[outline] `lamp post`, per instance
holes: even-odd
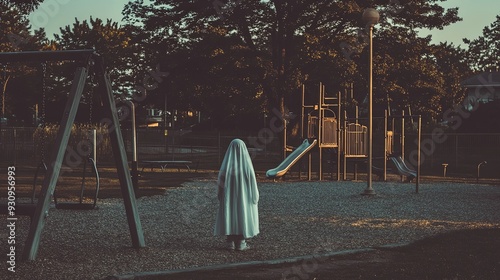
[[[369,102],[368,117],[369,121],[368,126],[368,170],[367,187],[363,193],[365,195],[374,195],[375,192],[372,186],[372,159],[373,137],[373,109],[372,105],[373,101],[372,97],[373,95],[373,28],[375,24],[379,22],[379,15],[378,11],[372,8],[366,8],[363,13],[362,18],[369,28],[369,96],[368,100]]]

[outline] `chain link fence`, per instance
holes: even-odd
[[[173,131],[167,131],[156,129],[138,129],[136,138],[137,146],[137,159],[141,168],[141,161],[162,160],[182,161],[186,160],[192,161],[197,169],[218,169],[221,163],[228,145],[234,138],[239,138],[245,141],[257,168],[257,164],[263,165],[262,169],[270,167],[280,162],[279,144],[276,138],[273,142],[263,144],[265,146],[253,147],[250,140],[253,136],[247,133],[223,132],[197,132],[177,130]],[[50,160],[52,145],[56,137],[57,126],[51,126],[44,128],[3,128],[0,135],[0,163],[20,165],[37,166],[41,160],[46,161]],[[65,160],[71,160],[75,157],[85,157],[90,154],[91,140],[89,136],[90,128],[82,126],[74,126],[71,135],[66,153]],[[106,130],[101,128],[96,130],[96,160],[99,165],[114,165],[114,160],[110,140]],[[132,160],[133,146],[133,140],[132,129],[121,129],[128,158]]]
[[[158,129],[138,129],[137,134],[137,149],[139,168],[143,160],[191,160],[197,169],[218,169],[223,158],[227,147],[233,139],[239,138],[245,141],[253,158],[255,169],[261,171],[273,168],[281,162],[281,142],[280,137],[276,137],[271,141],[265,141],[256,146],[252,144],[257,136],[242,132],[196,132],[179,130],[166,132]],[[450,176],[475,176],[478,164],[485,161],[488,163],[481,167],[481,177],[500,178],[500,134],[461,134],[453,133],[443,135],[441,143],[436,143],[431,134],[422,134],[422,175],[438,175],[443,174],[443,164],[448,164],[446,173]],[[2,128],[0,142],[0,161],[2,165],[10,164],[35,166],[43,159],[48,160],[50,156],[51,145],[55,140],[56,127],[50,127],[42,134],[39,128]],[[68,147],[68,151],[74,155],[86,156],[89,151],[89,127],[74,127]],[[113,157],[109,139],[105,129],[97,129],[97,161],[99,165],[113,165]],[[416,134],[406,134],[405,139],[405,159],[411,164],[411,157],[416,149]],[[122,132],[128,157],[132,159],[132,131],[124,128]],[[374,143],[374,154],[378,148],[383,148],[383,143]]]

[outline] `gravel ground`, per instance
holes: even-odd
[[[83,211],[51,209],[42,237],[36,262],[17,262],[15,273],[8,272],[5,260],[0,275],[0,279],[102,279],[112,275],[130,274],[137,272],[167,270],[219,264],[283,258],[323,252],[360,248],[388,244],[405,243],[446,231],[470,228],[500,228],[500,186],[437,183],[433,184],[421,184],[419,194],[415,194],[415,186],[411,184],[374,182],[375,196],[360,196],[366,186],[366,182],[259,182],[260,197],[259,208],[261,234],[249,241],[253,249],[243,252],[231,252],[223,250],[224,238],[212,236],[212,229],[218,204],[215,181],[198,181],[185,184],[183,188],[169,189],[163,196],[143,197],[137,201],[147,247],[139,250],[131,248],[131,242],[123,204],[120,199],[99,200],[99,210]],[[17,253],[20,257],[29,225],[29,218],[21,217],[17,222]],[[0,254],[6,259],[7,249],[7,230],[1,230]],[[7,223],[5,214],[2,219]]]

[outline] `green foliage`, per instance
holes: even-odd
[[[189,1],[157,0],[150,4],[137,0],[129,3],[124,10],[124,15],[130,24],[138,26],[149,35],[148,52],[154,53],[164,69],[170,71],[172,83],[157,92],[173,92],[181,96],[176,102],[182,107],[188,107],[207,112],[213,117],[218,114],[218,119],[241,114],[242,108],[254,107],[253,111],[276,108],[283,112],[289,107],[291,111],[298,111],[298,91],[302,83],[318,83],[322,80],[333,93],[351,83],[355,84],[358,102],[364,99],[367,86],[366,30],[362,30],[361,16],[363,9],[369,6],[376,7],[381,13],[380,25],[375,32],[378,88],[375,98],[380,105],[387,105],[387,94],[396,107],[403,108],[410,103],[415,104],[413,112],[436,118],[442,107],[449,87],[433,53],[429,38],[419,38],[413,30],[417,28],[441,28],[459,20],[456,9],[444,9],[435,1],[329,1]],[[343,46],[349,46],[351,52],[347,55]]]
[[[472,74],[472,71],[467,62],[467,51],[456,47],[452,44],[442,43],[438,45],[432,46],[432,52],[435,58],[439,75],[441,75],[444,82],[443,87],[443,94],[440,98],[440,105],[442,109],[442,112],[452,108],[457,104],[462,104],[467,90],[462,86],[462,82]]]
[[[273,109],[296,112],[300,111],[300,88],[302,84],[318,86],[319,82],[325,83],[329,93],[343,92],[349,85],[354,84],[354,100],[349,100],[349,105],[360,104],[363,108],[368,90],[368,34],[360,15],[366,7],[374,7],[380,12],[381,18],[374,31],[374,103],[377,115],[387,107],[399,111],[410,105],[414,114],[423,114],[425,122],[439,121],[441,112],[462,101],[464,92],[459,82],[470,73],[463,50],[448,44],[432,45],[429,38],[421,38],[414,30],[418,28],[441,28],[460,20],[457,8],[444,9],[438,0],[359,1],[267,0],[256,1],[243,0],[186,1],[164,0],[147,1],[131,0],[122,11],[128,25],[120,26],[115,22],[91,18],[63,27],[52,42],[48,42],[42,29],[30,35],[27,21],[19,7],[20,1],[1,1],[2,15],[0,34],[0,50],[5,51],[95,48],[105,59],[113,84],[113,90],[121,95],[117,98],[128,98],[138,90],[138,86],[147,87],[148,99],[140,101],[142,107],[164,108],[165,94],[168,98],[167,110],[202,111],[202,116],[207,116],[217,125],[243,116],[254,120]],[[26,75],[8,88],[7,97],[24,96],[18,104],[33,108],[40,100],[42,90],[40,69],[19,66],[17,73]],[[56,63],[47,65],[46,82],[47,99],[52,105],[61,103],[68,91],[75,65],[70,63]],[[486,28],[484,38],[468,42],[473,57],[488,68],[498,55],[498,33],[499,19],[490,28]],[[156,81],[158,86],[148,87],[146,81],[152,71],[168,72],[168,76]],[[98,99],[89,94],[83,97],[82,103],[97,104]],[[85,92],[95,92],[95,84],[89,80]],[[12,44],[8,34],[14,34],[20,43]],[[15,76],[15,68],[8,68],[8,75]],[[35,7],[40,1],[30,1],[29,7]],[[21,109],[15,107],[8,107],[12,113]],[[29,118],[28,110],[22,114]],[[497,46],[491,51],[487,46]]]
[[[28,14],[36,9],[43,1],[44,0],[2,0],[1,2],[0,0],[0,5],[10,5],[17,8],[20,11],[24,14]]]
[[[18,64],[13,63],[9,64],[0,65],[0,80],[1,86],[0,90],[4,99],[0,99],[2,103],[2,114],[15,124],[14,115],[30,125],[32,119],[35,95],[40,92],[35,89],[37,82],[29,79],[36,71],[36,69],[26,64]],[[46,41],[44,30],[37,30],[32,34],[30,33],[28,20],[17,7],[4,1],[0,3],[0,52],[10,52],[36,50],[40,50]]]
[[[65,50],[80,49],[94,49],[103,57],[112,82],[114,90],[120,94],[128,94],[133,82],[129,75],[130,67],[130,58],[133,57],[133,49],[130,45],[131,40],[131,33],[126,27],[122,27],[108,19],[105,23],[100,19],[94,19],[91,17],[89,21],[85,20],[81,22],[76,18],[72,26],[66,26],[60,29],[60,34],[54,34],[54,40],[53,44],[55,49]],[[72,80],[72,75],[73,71],[68,71],[68,67],[71,69],[75,65],[67,64],[66,66],[60,67],[57,75],[61,75],[66,78],[66,83]]]
[[[464,39],[464,42],[469,45],[469,55],[468,57],[471,68],[475,71],[479,71],[498,70],[500,67],[499,59],[500,55],[500,15],[497,15],[495,21],[490,26],[486,26],[483,30],[483,35],[476,39],[472,40]]]
[[[111,144],[107,127],[103,125],[76,124],[71,127],[71,135],[68,144],[68,150],[74,151],[75,153],[83,158],[87,156],[91,153],[92,145],[89,136],[92,129],[96,129],[97,141],[96,145],[97,149],[97,159],[108,158],[112,156],[112,151]],[[35,146],[36,156],[41,160],[44,156],[46,161],[49,154],[50,155],[60,126],[57,124],[46,124],[36,128],[33,134],[33,141]]]

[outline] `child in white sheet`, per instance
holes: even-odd
[[[227,236],[227,249],[242,251],[250,248],[245,239],[256,236],[259,232],[259,223],[258,210],[259,192],[257,186],[255,173],[251,159],[245,144],[241,139],[234,139],[230,144],[227,150],[218,175],[218,196],[220,204],[218,210],[215,223],[214,236]]]

